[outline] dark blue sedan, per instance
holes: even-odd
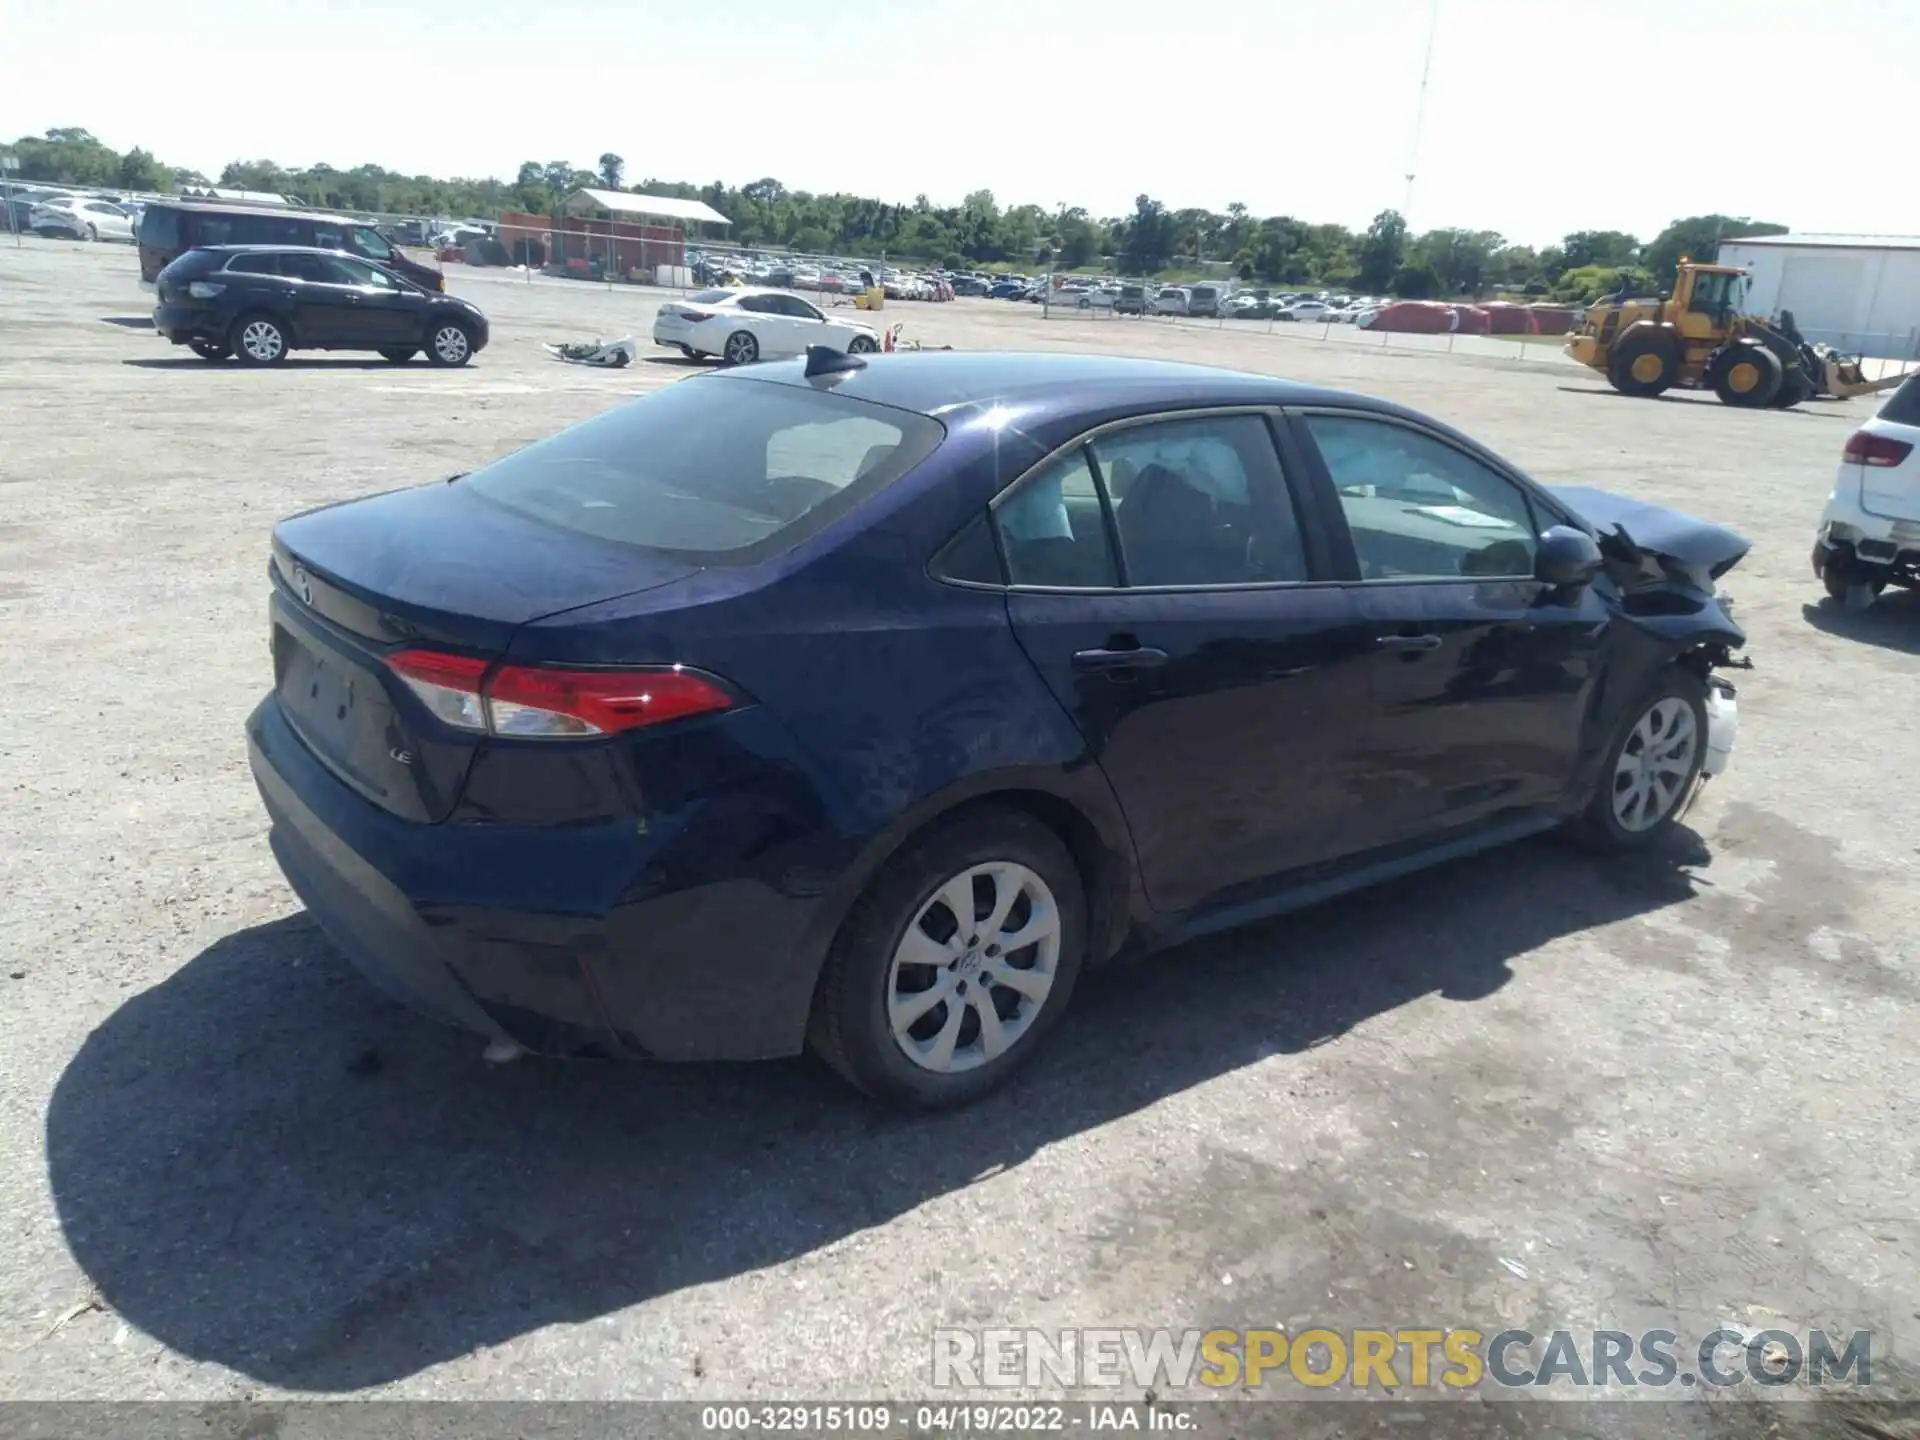
[[[975,1097],[1034,1051],[1065,1009],[1081,969],[1137,947],[1225,927],[1466,853],[1563,827],[1601,849],[1645,845],[1672,825],[1731,751],[1737,711],[1721,670],[1745,641],[1716,585],[1748,547],[1727,530],[1593,491],[1549,491],[1447,426],[1379,400],[1230,372],[1102,357],[941,354],[853,357],[820,352],[676,383],[458,479],[314,510],[276,528],[271,560],[274,687],[247,722],[252,763],[285,875],[338,946],[395,997],[502,1045],[558,1055],[738,1060],[814,1049],[860,1088],[891,1100],[938,1105]]]

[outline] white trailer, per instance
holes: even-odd
[[[1805,339],[1848,353],[1888,360],[1920,360],[1920,236],[1789,235],[1725,239],[1718,247],[1718,263],[1743,267],[1750,273],[1750,287],[1742,308],[1753,315],[1776,316],[1789,311]]]

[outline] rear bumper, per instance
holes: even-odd
[[[156,305],[152,317],[155,331],[173,344],[183,344],[195,339],[213,338],[224,331],[218,313],[209,307],[174,303]]]
[[[713,834],[697,825],[661,824],[664,840],[638,835],[631,819],[557,827],[412,822],[375,806],[340,781],[306,749],[270,695],[246,721],[250,765],[271,822],[270,845],[290,885],[337,948],[376,986],[410,1008],[444,1023],[550,1055],[694,1060],[763,1058],[797,1053],[802,1044],[818,959],[795,952],[818,898],[785,894],[723,862],[714,876]]]
[[[1813,547],[1812,564],[1816,576],[1823,577],[1830,571],[1875,580],[1897,580],[1907,584],[1920,575],[1920,519],[1880,515],[1866,509],[1860,501],[1859,482],[1843,471],[1825,508]]]

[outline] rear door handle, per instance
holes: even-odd
[[[1074,669],[1085,672],[1107,672],[1152,669],[1165,665],[1169,659],[1168,653],[1161,649],[1149,647],[1135,647],[1124,649],[1093,649],[1076,652],[1073,657]]]
[[[1376,637],[1375,648],[1386,651],[1407,652],[1429,651],[1439,648],[1443,642],[1442,637],[1434,634],[1402,635],[1397,634]]]

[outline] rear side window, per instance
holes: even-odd
[[[180,231],[180,212],[170,207],[149,205],[140,222],[139,243],[145,248],[164,251],[175,251],[183,248]]]
[[[560,433],[471,474],[462,483],[484,498],[530,518],[595,538],[667,551],[703,563],[750,563],[787,548],[824,526],[925,459],[945,436],[940,424],[924,416],[799,386],[712,376],[681,382]]]
[[[1296,582],[1309,579],[1309,567],[1294,506],[1266,422],[1256,415],[1232,415],[1155,423],[1112,432],[1095,440],[1091,447],[1111,495],[1129,584],[1139,586],[1191,586]]]
[[[1894,391],[1879,412],[1877,418],[1895,423],[1920,427],[1920,371]]]
[[[280,273],[279,261],[280,257],[271,253],[264,254],[244,254],[233,257],[226,265],[227,271],[251,274],[274,275]]]

